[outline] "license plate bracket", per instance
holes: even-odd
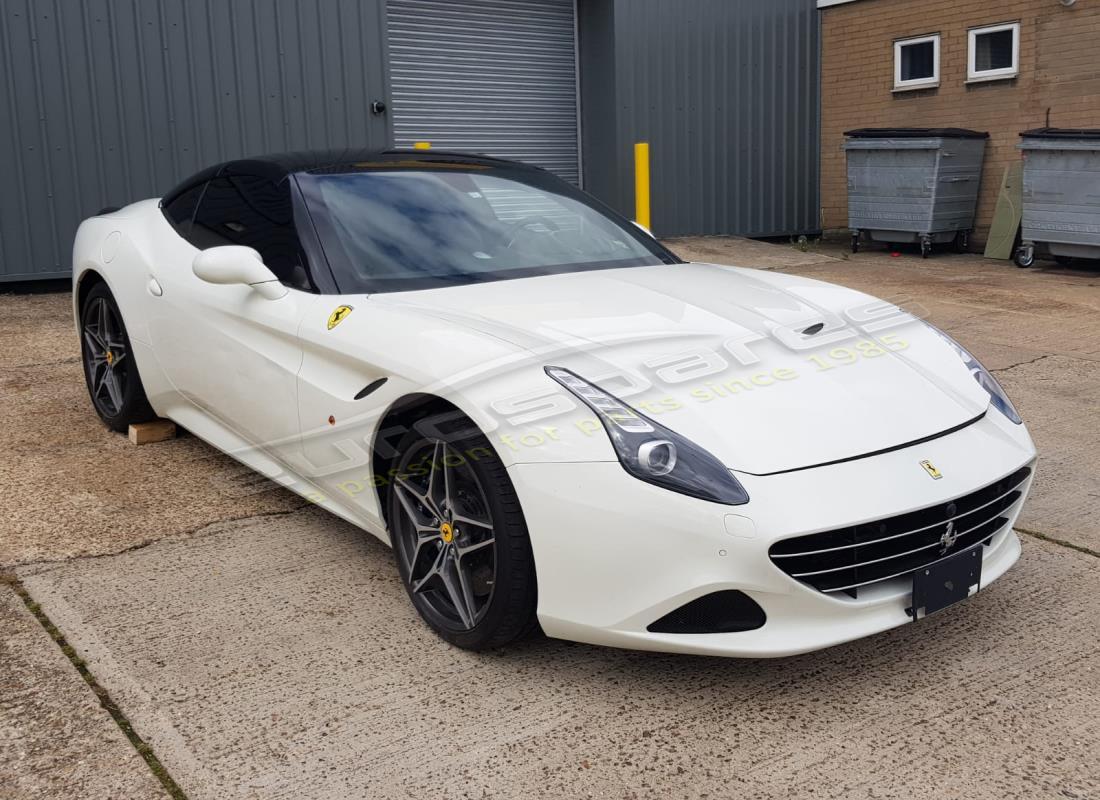
[[[971,588],[975,586],[975,594],[980,588],[983,544],[972,547],[933,562],[915,571],[913,577],[912,607],[907,610],[915,621],[934,613],[969,597]]]

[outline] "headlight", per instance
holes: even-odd
[[[641,414],[623,402],[568,370],[558,367],[546,367],[546,373],[576,396],[596,413],[607,433],[622,465],[628,473],[644,481],[690,496],[718,503],[737,505],[749,502],[747,492],[727,468],[713,455],[690,441]]]
[[[1022,420],[1011,402],[998,382],[974,356],[950,336],[930,323],[924,323],[955,350],[979,385],[989,394],[993,405],[1011,421],[1016,424],[1022,424]]]

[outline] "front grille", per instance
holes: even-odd
[[[772,561],[787,574],[825,593],[843,592],[855,598],[860,587],[906,575],[946,555],[979,544],[988,545],[993,536],[1009,522],[1009,509],[1020,499],[1031,468],[1024,467],[994,484],[946,503],[893,517],[836,530],[811,534],[778,541],[768,550]]]

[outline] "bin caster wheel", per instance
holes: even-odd
[[[927,259],[931,253],[932,245],[931,241],[928,239],[921,239],[921,254],[922,258]]]
[[[964,253],[968,252],[969,238],[969,231],[959,231],[956,236],[955,241],[955,248],[958,253]]]
[[[859,251],[859,244],[860,234],[857,232],[852,234],[850,246],[851,252],[854,254]]]
[[[1066,266],[1072,263],[1072,257],[1063,255],[1055,255],[1054,259],[1056,263],[1062,266]]]
[[[1027,268],[1032,266],[1034,262],[1034,250],[1033,246],[1021,246],[1016,251],[1014,258],[1016,265],[1021,268]]]

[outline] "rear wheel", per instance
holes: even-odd
[[[411,431],[399,443],[397,465],[388,497],[388,517],[391,539],[401,578],[417,612],[440,637],[457,646],[475,651],[502,646],[523,636],[535,627],[536,581],[529,539],[519,502],[505,468],[483,435],[449,441]]]
[[[99,283],[89,291],[81,310],[81,333],[82,359],[88,391],[97,414],[112,430],[124,432],[130,424],[147,421],[155,417],[144,392],[133,356],[132,348],[118,306],[106,284]]]

